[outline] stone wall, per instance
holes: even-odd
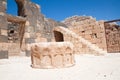
[[[104,54],[107,52],[105,51],[104,50],[99,48],[99,47],[94,44],[93,44],[89,41],[78,35],[74,32],[70,30],[67,28],[65,28],[60,26],[55,28],[54,29],[55,39],[58,39],[56,41],[58,42],[62,42],[67,41],[73,43],[74,47],[73,51],[74,51],[75,54],[90,54],[99,55]],[[59,39],[56,37],[62,38],[63,39]]]
[[[106,36],[107,46],[107,51],[111,53],[114,52],[112,53],[119,52],[120,52],[120,26],[116,24],[112,23],[105,23]]]
[[[58,26],[59,25],[64,25],[63,23],[57,22],[51,19],[45,18],[41,12],[40,10],[40,6],[37,4],[35,4],[31,2],[28,0],[16,0],[16,2],[18,6],[18,15],[23,17],[26,18],[25,36],[24,37],[23,44],[26,45],[26,55],[29,56],[30,56],[30,51],[29,46],[31,43],[42,42],[49,42],[53,41],[54,36],[53,35],[53,31],[52,31],[54,27]],[[22,47],[23,49],[23,46]]]
[[[69,25],[69,29],[76,33],[78,35],[84,38],[89,41],[93,44],[94,44],[100,48],[104,50],[106,50],[107,49],[106,44],[105,32],[104,25],[104,21],[97,21],[93,18],[88,16],[76,16],[69,18],[64,21],[64,22],[68,27]]]
[[[7,19],[5,11],[6,13],[6,3],[7,5],[6,0],[1,0],[0,3],[0,59],[4,58],[8,58],[8,53],[7,44],[8,40],[7,33]]]

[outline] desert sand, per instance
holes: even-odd
[[[76,63],[74,66],[68,68],[52,69],[35,69],[31,67],[31,61],[30,57],[11,57],[8,59],[1,59],[0,62],[0,80],[120,80],[120,53],[110,53],[103,56],[85,55],[75,55],[75,59]]]

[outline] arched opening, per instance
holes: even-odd
[[[64,38],[62,33],[57,31],[54,31],[54,35],[56,43],[57,42],[63,42],[64,40]]]

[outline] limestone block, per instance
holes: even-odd
[[[5,12],[6,10],[6,2],[4,1],[0,1],[0,12]]]
[[[8,42],[8,37],[3,35],[0,35],[0,42]]]
[[[3,51],[8,51],[8,43],[0,43],[0,47],[1,49],[0,50]]]
[[[73,59],[70,58],[72,58],[72,54],[65,54],[65,58],[66,56],[64,63],[64,65],[70,65]]]
[[[35,39],[33,38],[26,38],[25,41],[25,43],[30,43],[28,44],[33,43],[35,42]]]
[[[7,26],[7,19],[5,15],[4,17],[5,14],[4,13],[0,13],[0,28],[2,29],[6,29],[6,31],[8,27]]]
[[[8,59],[8,51],[0,51],[0,59]]]
[[[63,65],[63,56],[61,55],[55,55],[54,57],[54,61],[53,66],[60,67],[64,66]]]
[[[51,66],[52,62],[51,64],[51,57],[49,55],[45,55],[41,57],[41,62],[37,57],[36,60],[33,61],[37,61],[34,63],[36,63],[36,67],[39,66],[40,68],[40,64],[42,66],[49,66],[47,67]]]
[[[16,56],[20,55],[20,44],[18,43],[9,43],[8,48],[9,56]]]
[[[30,33],[27,33],[27,31],[24,35],[25,38],[30,38]]]
[[[1,35],[8,36],[7,30],[3,29],[1,29]]]
[[[56,68],[69,67],[74,65],[75,64],[74,60],[73,47],[72,43],[68,42],[43,42],[39,43],[35,43],[31,44],[31,55],[32,67],[35,68]]]
[[[30,25],[29,20],[28,22],[27,20],[25,25],[28,26]]]
[[[26,44],[26,50],[31,50],[31,44]]]
[[[0,16],[4,16],[5,14],[6,13],[0,12]]]
[[[36,43],[41,42],[47,42],[47,39],[45,38],[39,37],[38,36],[35,40]]]

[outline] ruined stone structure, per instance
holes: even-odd
[[[15,56],[13,55],[21,56],[19,55],[30,56],[31,54],[31,47],[30,45],[34,43],[47,42],[65,42],[63,41],[71,42],[73,45],[73,53],[80,54],[87,54],[87,53],[99,55],[100,54],[104,54],[107,52],[120,52],[120,38],[119,40],[120,34],[120,26],[116,24],[105,23],[105,21],[95,21],[97,20],[89,16],[74,16],[66,19],[62,22],[58,22],[44,17],[40,10],[41,10],[39,5],[33,3],[29,0],[15,0],[17,4],[18,8],[18,16],[12,16],[8,14],[6,14],[6,4],[7,6],[6,0],[1,0],[0,3],[0,59],[3,58],[8,58],[8,56]],[[21,54],[21,52],[23,52],[26,54]]]
[[[7,17],[4,15],[6,15],[5,11],[6,13],[6,0],[1,0],[0,3],[0,59],[3,58],[8,58],[8,46],[6,45],[7,43],[8,38],[7,33]]]
[[[30,50],[29,46],[31,43],[40,42],[49,42],[53,41],[53,33],[52,29],[57,26],[61,25],[65,25],[63,23],[59,23],[51,19],[48,19],[43,16],[43,14],[41,14],[40,7],[39,5],[33,3],[28,0],[29,1],[23,0],[16,0],[16,2],[18,6],[18,15],[24,17],[26,20],[26,24],[24,25],[26,25],[25,29],[25,33],[24,33],[25,35],[22,43],[24,44],[22,45],[26,45],[26,48],[22,50],[25,50],[27,56],[30,56]]]
[[[120,52],[120,26],[116,24],[112,23],[105,23],[105,29],[106,35],[107,47],[107,51],[110,52]]]
[[[40,8],[40,6],[31,2],[28,0],[15,0],[18,6],[18,16],[13,16],[6,14],[6,4],[7,6],[6,0],[1,0],[0,3],[0,25],[0,45],[1,43],[0,47],[6,46],[5,47],[7,48],[4,50],[2,50],[3,48],[0,49],[0,52],[1,58],[8,58],[8,56],[19,55],[21,55],[20,51],[21,52],[22,51],[26,53],[22,55],[30,56],[30,46],[28,46],[32,43],[39,42],[47,42],[54,41],[54,36],[52,30],[55,27],[60,25],[64,25],[63,23],[57,22],[51,19],[48,19],[44,17],[41,13]],[[6,45],[3,45],[4,44]]]
[[[40,43],[34,43],[30,46],[32,46],[31,50],[31,54],[32,66],[34,68],[55,68],[68,67],[73,66],[75,62],[74,59],[73,48],[73,44],[72,44],[69,42],[56,42],[58,43],[54,42],[44,42]]]
[[[78,35],[84,38],[89,41],[93,44],[94,44],[102,49],[106,50],[106,43],[105,32],[104,25],[104,21],[96,21],[94,18],[85,16],[81,17],[82,16],[74,16],[74,17],[67,19],[66,19],[64,23],[69,26],[69,29],[76,33]]]
[[[103,51],[105,50],[99,48],[99,47],[94,44],[93,44],[89,41],[76,34],[76,33],[72,31],[67,28],[65,28],[61,26],[54,28],[55,39],[57,42],[61,42],[62,40],[65,41],[73,43],[74,46],[73,51],[75,54],[91,54],[98,55],[102,55],[106,53],[106,51]]]
[[[93,44],[94,44],[105,51],[110,52],[120,52],[120,38],[119,40],[120,34],[120,26],[117,24],[109,23],[105,23],[105,21],[97,21],[93,18],[88,16],[72,16],[74,17],[67,18],[64,22],[68,27],[68,28],[74,32],[78,35],[89,41]]]

